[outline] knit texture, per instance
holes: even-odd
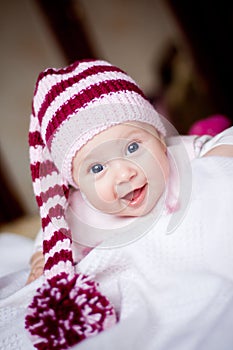
[[[38,291],[29,309],[29,313],[26,318],[26,326],[34,337],[35,346],[39,349],[65,349],[79,341],[102,330],[116,322],[116,316],[113,308],[105,297],[101,295],[95,282],[90,282],[89,277],[76,275],[74,269],[74,264],[71,247],[72,239],[70,229],[65,218],[65,213],[68,205],[69,185],[76,187],[72,175],[72,161],[77,151],[98,133],[114,125],[129,121],[140,121],[153,125],[161,134],[165,135],[165,130],[159,116],[136,83],[123,71],[107,62],[98,60],[84,60],[76,62],[65,68],[59,69],[47,69],[39,75],[34,93],[29,134],[30,159],[33,188],[40,211],[43,233],[43,251],[45,259],[44,274],[46,280],[44,284]],[[82,289],[79,285],[82,280]]]
[[[94,275],[96,281],[101,281],[101,290],[114,304],[120,311],[120,323],[110,331],[83,342],[74,348],[85,350],[104,349],[109,346],[113,350],[149,350],[153,349],[162,350],[166,349],[213,350],[232,350],[233,338],[232,332],[233,300],[233,237],[232,232],[233,222],[232,209],[233,193],[232,189],[233,159],[229,157],[208,157],[192,161],[193,179],[192,199],[185,219],[173,234],[166,236],[166,227],[171,215],[163,216],[157,223],[153,231],[130,245],[110,250],[94,249],[76,267],[78,273]],[[10,236],[8,243],[3,239],[4,235],[0,241],[0,262],[1,267],[0,292],[0,350],[33,350],[34,348],[24,328],[24,320],[25,310],[36,290],[40,286],[43,276],[25,287],[28,274],[27,269],[19,271],[19,254],[25,257],[29,254],[24,238],[19,236],[15,244]],[[204,144],[205,152],[218,144],[214,139]],[[229,140],[227,132],[227,143],[233,145],[233,139]],[[77,231],[71,226],[72,232]],[[44,349],[49,349],[45,343]],[[224,142],[222,136],[219,141]]]

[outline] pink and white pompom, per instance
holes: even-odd
[[[105,296],[99,292],[97,283],[87,276],[81,274],[76,275],[72,278],[65,273],[61,274],[45,281],[41,288],[39,288],[28,310],[28,314],[25,320],[25,325],[33,337],[33,343],[35,347],[40,350],[48,350],[53,349],[60,350],[67,349],[72,346],[89,337],[97,334],[103,330],[108,328],[116,323],[116,315],[113,307]]]

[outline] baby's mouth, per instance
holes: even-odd
[[[143,201],[145,197],[147,188],[147,184],[146,184],[142,186],[142,187],[134,189],[134,190],[125,195],[122,199],[127,201],[129,206],[134,207],[139,206]]]

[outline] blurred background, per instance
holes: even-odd
[[[159,112],[169,119],[181,134],[187,134],[194,122],[212,115],[221,114],[233,121],[232,87],[233,75],[232,63],[233,59],[233,2],[224,0],[215,2],[212,1],[132,0],[7,0],[0,2],[0,27],[1,59],[0,72],[1,76],[0,95],[0,222],[1,230],[5,230],[5,225],[26,218],[27,224],[34,223],[34,217],[38,221],[37,208],[33,194],[29,167],[28,138],[29,119],[34,86],[39,72],[48,67],[60,67],[82,58],[100,58],[105,59],[127,71],[139,84]],[[31,227],[24,229],[30,231]]]

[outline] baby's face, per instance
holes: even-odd
[[[104,131],[97,135],[84,146],[76,155],[73,161],[73,177],[79,188],[91,204],[97,209],[105,213],[121,216],[141,216],[150,212],[164,192],[168,176],[169,168],[168,159],[166,155],[166,148],[159,138],[158,134],[153,127],[143,123],[135,122],[131,122],[114,126]]]

